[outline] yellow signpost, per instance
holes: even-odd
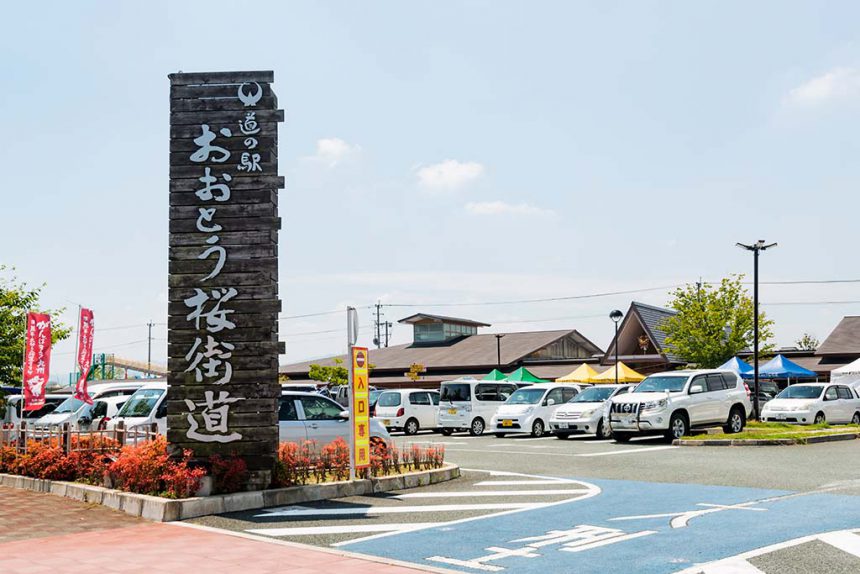
[[[370,455],[369,402],[368,392],[369,384],[368,361],[368,349],[361,347],[352,347],[352,401],[353,447],[356,469],[370,467]]]

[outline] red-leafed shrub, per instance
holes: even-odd
[[[230,456],[225,458],[218,455],[214,455],[209,458],[210,466],[210,473],[213,479],[213,493],[224,493],[237,492],[242,490],[248,478],[248,472],[247,465],[244,460],[235,455]]]
[[[184,498],[192,495],[199,489],[201,480],[205,473],[204,469],[190,467],[191,451],[183,451],[183,458],[177,461],[171,460],[167,450],[167,441],[162,435],[153,440],[134,446],[124,446],[117,458],[110,466],[109,471],[117,488],[131,492],[175,498]]]
[[[321,475],[318,474],[319,482],[324,482],[329,476],[338,482],[349,479],[350,465],[350,450],[348,445],[343,438],[339,437],[336,440],[323,447],[321,454],[321,466],[324,471]]]

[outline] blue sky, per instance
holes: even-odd
[[[3,198],[2,262],[17,267],[19,277],[35,284],[46,280],[45,302],[72,309],[78,301],[96,310],[96,349],[144,359],[147,321],[166,322],[168,72],[273,68],[285,120],[280,133],[280,170],[288,183],[281,196],[281,295],[286,316],[343,309],[346,304],[476,302],[549,297],[671,285],[751,271],[751,256],[734,247],[735,241],[776,240],[780,246],[762,257],[762,280],[855,279],[860,99],[859,5],[848,2],[276,2],[255,4],[212,2],[17,3],[5,9],[7,26],[0,41]],[[636,300],[663,305],[665,291],[569,302],[495,306],[391,308],[385,312],[392,322],[418,309],[461,315],[495,324],[492,331],[575,327],[602,346],[612,337],[608,311]],[[288,362],[343,351],[341,314],[281,321]],[[855,304],[769,305],[779,344],[790,344],[806,330],[823,339],[843,315],[860,313]],[[768,302],[858,301],[857,285],[764,286],[761,300]],[[71,343],[56,348],[55,373],[71,369]],[[162,362],[166,354],[166,327],[156,325],[153,356]],[[363,342],[369,343],[370,310],[362,310]],[[409,329],[395,325],[393,343],[409,341]]]

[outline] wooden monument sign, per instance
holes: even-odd
[[[278,293],[278,191],[285,183],[278,175],[277,148],[278,123],[284,120],[271,87],[273,71],[256,72],[182,73],[170,74],[170,153],[168,375],[168,440],[174,452],[189,448],[199,460],[214,454],[236,454],[244,458],[251,473],[249,488],[267,487],[270,480],[278,443],[278,354],[283,351],[278,339],[277,316],[281,308]]]

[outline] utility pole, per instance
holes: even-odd
[[[389,345],[389,340],[390,336],[389,333],[389,329],[393,327],[393,324],[390,322],[386,322],[384,323],[385,329],[385,339],[384,346],[387,348]]]
[[[381,304],[379,301],[375,304],[376,312],[376,317],[375,321],[376,335],[373,341],[377,348],[381,348]]]
[[[151,321],[147,324],[148,328],[148,341],[147,364],[147,377],[151,377],[151,354],[152,332],[153,322]]]

